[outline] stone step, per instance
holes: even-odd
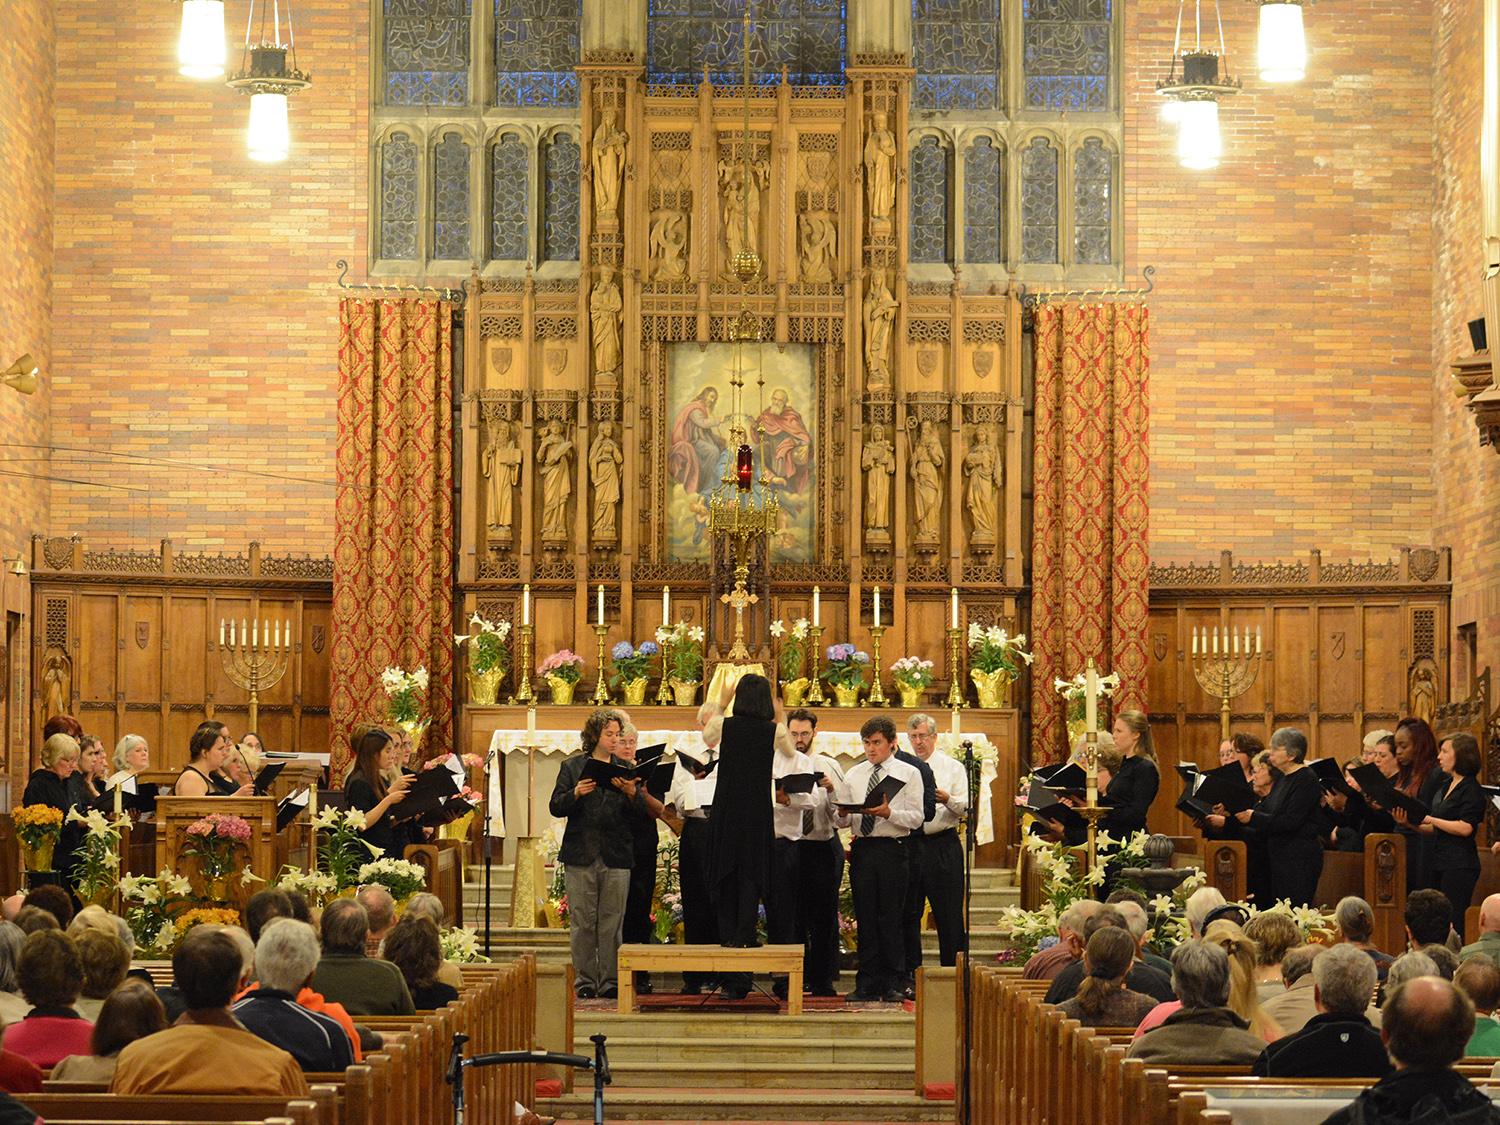
[[[788,1123],[835,1121],[878,1123],[885,1125],[910,1122],[953,1122],[953,1102],[925,1102],[909,1091],[830,1088],[816,1084],[799,1090],[736,1089],[701,1086],[652,1091],[612,1086],[605,1093],[605,1116],[610,1121],[654,1121],[661,1122],[746,1121]],[[558,1098],[539,1099],[536,1108],[539,1115],[557,1117],[560,1124],[592,1121],[592,1090],[587,1075],[579,1075],[575,1092]]]
[[[613,1045],[617,1039],[632,1049],[646,1041],[708,1039],[742,1043],[810,1044],[809,1049],[820,1049],[830,1041],[849,1042],[851,1035],[872,1043],[912,1047],[916,1020],[912,1013],[892,1007],[854,1011],[827,1011],[807,1010],[798,1018],[770,1012],[734,1013],[727,1012],[665,1011],[624,1014],[612,1011],[581,1010],[575,1015],[575,1038],[580,1046],[587,1044],[589,1035],[603,1032]]]
[[[828,1062],[785,1061],[743,1062],[725,1061],[688,1067],[672,1062],[616,1062],[611,1054],[610,1062],[614,1088],[670,1089],[686,1081],[711,1082],[717,1087],[765,1090],[794,1090],[814,1087],[836,1071]],[[846,1063],[836,1066],[837,1080],[842,1083],[855,1083],[864,1090],[911,1091],[913,1083],[913,1068],[911,1062],[900,1068]]]
[[[727,1036],[704,1035],[676,1037],[657,1034],[611,1035],[608,1042],[611,1063],[656,1064],[668,1059],[674,1065],[717,1070],[730,1058],[734,1064],[759,1064],[792,1063],[840,1068],[870,1066],[907,1072],[908,1080],[915,1064],[911,1027],[907,1027],[899,1038],[889,1039],[874,1038],[862,1024],[854,1035],[757,1038],[739,1034]],[[587,1036],[576,1037],[575,1052],[586,1055],[592,1048]],[[850,1016],[844,1016],[845,1032],[852,1030],[847,1027]],[[753,1082],[732,1083],[728,1085],[757,1085]]]

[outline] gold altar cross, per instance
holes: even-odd
[[[745,645],[743,615],[748,606],[758,603],[758,595],[747,590],[742,580],[738,580],[732,591],[721,595],[720,602],[733,607],[736,617],[734,642],[727,659],[732,662],[749,662],[750,655]]]

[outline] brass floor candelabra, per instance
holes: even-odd
[[[607,674],[607,637],[609,626],[602,624],[594,626],[597,638],[598,677],[595,690],[592,697],[592,702],[601,705],[607,705],[610,701]]]
[[[517,689],[513,697],[513,703],[524,705],[533,701],[534,697],[531,685],[531,667],[534,625],[524,624],[518,627],[520,643],[520,657],[517,667]]]
[[[273,642],[270,621],[247,636],[242,628],[237,634],[221,640],[219,651],[223,670],[232,682],[249,693],[248,731],[257,731],[259,695],[275,686],[286,673],[291,652],[289,628],[284,641],[280,636]]]
[[[867,701],[872,706],[884,704],[886,700],[881,683],[881,638],[887,627],[883,626],[871,626],[872,646],[872,686]]]
[[[1230,738],[1231,702],[1251,689],[1257,677],[1262,658],[1261,637],[1258,629],[1253,638],[1247,626],[1242,637],[1231,630],[1216,628],[1200,632],[1194,628],[1192,646],[1192,668],[1198,683],[1205,693],[1221,701],[1221,741]]]
[[[809,645],[811,652],[811,680],[805,701],[810,705],[818,705],[826,702],[821,685],[821,667],[823,651],[821,644],[822,626],[812,624],[809,628]]]
[[[965,704],[965,693],[963,681],[962,650],[963,632],[961,628],[949,628],[948,633],[948,654],[950,685],[946,702],[948,708],[962,708]]]

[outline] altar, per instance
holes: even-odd
[[[461,745],[465,753],[497,752],[490,782],[491,807],[503,810],[505,863],[514,861],[516,839],[526,834],[543,836],[552,820],[546,808],[563,759],[579,749],[579,733],[594,705],[578,706],[541,706],[536,711],[537,730],[534,739],[526,734],[526,709],[518,706],[467,707],[463,710]],[[992,831],[992,842],[982,843],[976,853],[979,866],[1005,867],[1012,863],[1015,831],[1014,797],[1018,781],[1019,721],[1018,711],[965,709],[961,713],[961,735],[985,740],[994,747],[993,768],[987,799],[981,799],[980,816]],[[863,708],[818,708],[818,734],[813,749],[850,765],[864,756],[858,730],[866,719],[885,714],[897,724],[902,749],[910,749],[903,735],[909,711]],[[681,748],[701,754],[702,740],[694,725],[696,708],[648,706],[628,709],[643,746],[666,742],[669,753]],[[939,750],[957,753],[951,733],[951,713],[935,706],[924,709],[939,722]],[[528,777],[528,755],[517,752],[530,741],[538,747],[530,758],[535,775]],[[528,781],[534,803],[532,824],[527,826]]]

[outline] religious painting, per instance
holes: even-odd
[[[669,355],[668,392],[668,556],[681,562],[709,560],[708,500],[725,475],[736,452],[735,426],[742,428],[756,452],[756,490],[774,488],[781,507],[780,522],[771,542],[773,560],[788,562],[812,561],[818,467],[813,434],[816,423],[814,348],[809,345],[748,345],[691,343],[675,345]],[[733,411],[731,378],[738,364],[743,384],[739,416]],[[762,484],[762,469],[769,471],[769,486]]]

